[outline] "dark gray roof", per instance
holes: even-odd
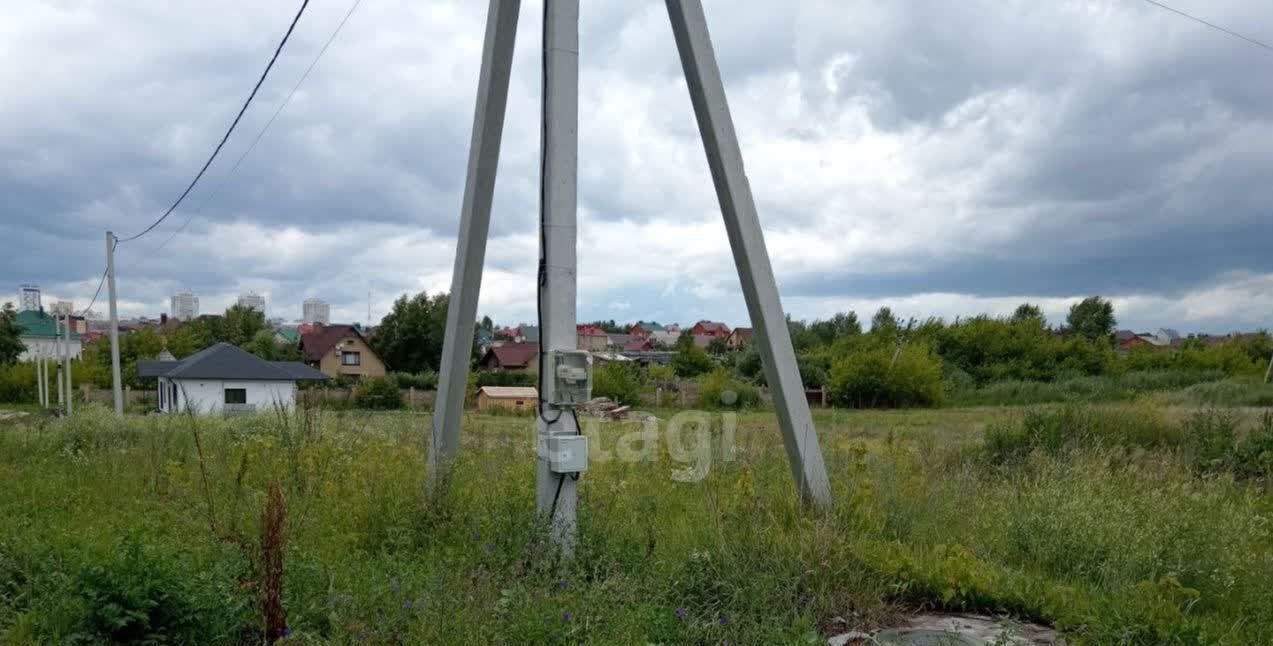
[[[290,381],[297,380],[327,380],[328,376],[299,362],[269,362],[231,344],[222,342],[214,345],[177,362],[155,361],[138,361],[138,375],[142,377],[163,377],[179,379],[260,380]]]
[[[151,360],[139,360],[137,363],[137,373],[139,377],[158,377],[163,375],[175,367],[181,362],[177,361]]]
[[[285,361],[281,362],[271,362],[275,365],[292,373],[295,379],[300,380],[325,380],[330,378],[320,371],[300,361]]]

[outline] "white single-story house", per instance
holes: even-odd
[[[300,362],[277,362],[267,361],[229,343],[219,343],[179,361],[137,361],[138,377],[157,377],[159,410],[164,413],[191,411],[202,414],[236,413],[273,410],[277,405],[290,410],[295,406],[297,381],[327,381],[326,375]]]

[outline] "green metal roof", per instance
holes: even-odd
[[[21,336],[26,337],[54,339],[60,337],[56,332],[57,328],[56,319],[52,316],[42,311],[29,311],[18,312],[17,317],[17,324],[22,330]],[[79,339],[80,335],[73,330],[70,335],[71,340]]]

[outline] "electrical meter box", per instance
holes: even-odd
[[[560,474],[581,473],[587,471],[588,463],[588,437],[583,435],[548,435],[547,440],[547,447],[549,466],[551,472]]]
[[[549,353],[551,374],[554,381],[550,404],[557,406],[578,406],[591,400],[592,376],[592,360],[590,352],[574,350],[556,350]]]

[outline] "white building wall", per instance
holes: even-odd
[[[248,381],[192,380],[176,379],[178,400],[176,408],[168,407],[169,412],[185,411],[187,405],[191,406],[195,412],[202,414],[220,414],[224,408],[224,391],[229,388],[245,388],[247,403],[258,411],[273,411],[275,404],[281,404],[289,410],[294,409],[296,386],[294,381]],[[161,383],[169,381],[161,378]]]
[[[20,337],[20,341],[27,347],[18,357],[18,361],[32,361],[37,356],[44,356],[48,358],[59,358],[58,349],[58,343],[51,339],[39,337]],[[73,359],[80,360],[82,353],[82,345],[80,339],[72,339],[69,343],[70,352]],[[66,346],[66,342],[62,341],[61,345]]]

